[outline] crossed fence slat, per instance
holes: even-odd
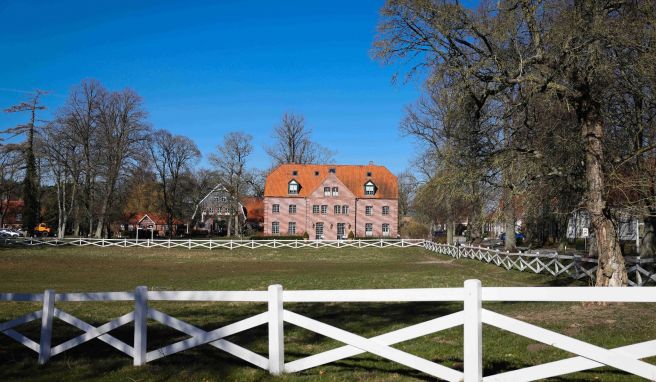
[[[427,240],[423,243],[425,249],[456,258],[467,258],[491,263],[509,270],[530,271],[534,273],[547,273],[553,276],[567,275],[576,280],[587,279],[594,281],[596,277],[597,259],[585,258],[575,255],[562,255],[555,253],[516,253],[504,252],[494,249],[464,245],[459,246],[435,243]],[[656,266],[653,258],[644,259],[627,257],[625,261],[627,265],[628,282],[629,286],[656,285]],[[646,269],[643,265],[651,267]]]
[[[0,294],[0,301],[43,301],[43,310],[32,312],[0,324],[0,331],[39,354],[39,360],[45,362],[50,358],[96,338],[133,357],[137,366],[201,345],[208,344],[273,373],[300,371],[367,352],[446,380],[499,381],[532,380],[557,376],[607,365],[634,375],[652,380],[656,379],[656,366],[639,359],[656,356],[656,339],[614,349],[607,349],[482,308],[481,302],[522,301],[604,301],[656,303],[656,295],[650,287],[641,289],[573,287],[557,288],[482,288],[478,280],[467,280],[464,288],[317,291],[291,291],[283,293],[281,286],[271,286],[268,292],[251,291],[147,292],[146,287],[138,287],[135,293],[121,292],[55,294],[51,289],[42,294]],[[464,310],[369,338],[359,335],[282,308],[284,302],[399,302],[403,301],[464,301]],[[576,357],[482,377],[482,328],[483,323],[574,353]],[[269,302],[268,311],[210,331],[206,331],[155,309],[147,308],[147,301],[224,301]],[[391,345],[454,327],[464,325],[464,372],[458,371],[391,347]],[[284,364],[283,321],[343,342],[343,346]],[[96,327],[53,306],[56,301],[126,301],[135,300],[135,310],[102,325]],[[146,353],[145,323],[148,317],[192,337]],[[269,359],[226,340],[225,337],[265,324],[269,323]],[[49,343],[52,332],[51,316],[81,329],[84,333],[53,347]],[[40,318],[49,332],[44,334],[43,327],[39,344],[14,330],[18,326]],[[130,346],[110,335],[109,331],[135,321],[135,348]]]

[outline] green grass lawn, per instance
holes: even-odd
[[[64,248],[0,249],[0,292],[41,292],[48,287],[60,292],[97,291],[130,291],[141,284],[152,290],[265,290],[269,284],[282,284],[285,289],[323,289],[461,287],[465,279],[478,278],[487,286],[543,286],[576,285],[565,279],[512,271],[470,260],[456,260],[417,248],[318,249],[194,250],[83,248]],[[131,359],[102,342],[95,340],[57,356],[44,366],[37,366],[36,354],[4,336],[0,336],[0,381],[263,381],[342,381],[349,380],[384,381],[433,380],[426,375],[368,354],[290,375],[275,377],[228,354],[207,345],[166,357],[138,368],[133,367]],[[656,338],[656,306],[644,304],[612,304],[605,306],[573,304],[515,303],[492,303],[484,307],[608,348],[615,347]],[[404,303],[382,304],[349,303],[345,304],[287,304],[284,308],[368,337],[461,310],[462,303]],[[566,358],[567,353],[510,333],[484,326],[484,375]],[[265,304],[247,303],[168,303],[150,303],[155,308],[206,330],[211,330],[266,310]],[[456,328],[399,344],[394,347],[457,369],[462,369],[462,328]],[[285,324],[285,361],[301,358],[341,345],[317,334]],[[132,310],[132,303],[57,303],[58,307],[94,325],[100,325]],[[262,355],[267,356],[266,325],[227,338]],[[149,350],[186,338],[183,334],[155,323],[148,323]],[[580,380],[627,381],[638,379],[612,369],[605,368],[554,379],[570,381]],[[0,322],[40,308],[39,304],[0,302]],[[55,319],[53,346],[82,332]],[[114,336],[131,345],[132,325],[111,332]],[[38,339],[38,322],[18,328],[30,338]]]

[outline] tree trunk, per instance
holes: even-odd
[[[639,256],[644,257],[654,257],[656,252],[656,217],[652,216],[644,217],[644,234],[642,238],[640,243]],[[635,233],[638,234],[639,232]]]
[[[586,180],[588,188],[587,193],[587,208],[590,215],[592,228],[595,232],[597,248],[599,254],[598,261],[598,267],[596,275],[596,286],[626,286],[628,278],[623,256],[621,252],[619,237],[612,221],[605,197],[605,183],[603,167],[604,158],[603,151],[604,128],[597,107],[584,116],[582,130],[582,136],[585,149]]]
[[[228,219],[227,232],[227,237],[229,237],[231,236],[232,224],[232,216],[229,215],[227,221]]]
[[[455,244],[454,241],[454,237],[455,225],[452,219],[449,219],[446,224],[446,231],[447,235],[446,239],[446,243],[451,245]]]

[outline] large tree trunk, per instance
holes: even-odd
[[[644,217],[644,233],[640,243],[639,256],[644,257],[654,257],[656,252],[656,217],[652,216]]]
[[[611,219],[608,207],[605,198],[605,183],[603,167],[604,158],[603,151],[603,143],[604,133],[603,126],[597,107],[595,110],[587,113],[583,119],[582,134],[585,149],[587,192],[587,208],[590,215],[592,227],[595,233],[598,253],[598,267],[596,275],[596,286],[626,286],[628,278],[617,232]]]
[[[447,233],[446,239],[446,243],[451,245],[455,244],[454,242],[454,238],[455,224],[452,219],[448,219],[446,225],[446,235]]]

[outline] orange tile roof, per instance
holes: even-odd
[[[259,197],[243,197],[241,200],[242,205],[246,211],[247,221],[253,222],[264,221],[264,202],[263,198]]]
[[[329,169],[334,168],[336,177],[358,198],[364,198],[364,185],[369,179],[376,185],[377,189],[375,196],[366,196],[367,198],[384,199],[398,199],[398,186],[397,177],[390,172],[386,167],[375,165],[340,165],[318,164],[284,164],[277,167],[267,176],[264,193],[264,197],[273,197],[288,196],[288,184],[293,178],[302,186],[298,196],[305,197],[314,191],[324,180],[329,174]],[[297,175],[293,176],[293,171],[297,171]],[[370,171],[371,177],[366,176]]]

